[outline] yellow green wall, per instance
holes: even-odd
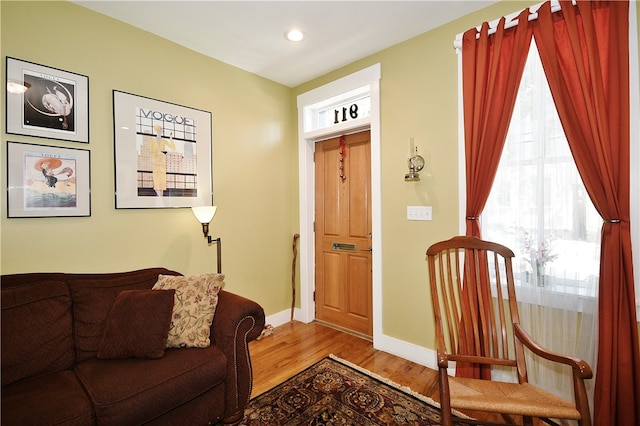
[[[504,1],[291,89],[201,55],[150,34],[68,2],[0,2],[2,61],[6,55],[90,76],[90,145],[44,140],[4,134],[4,118],[0,158],[0,180],[6,189],[5,141],[22,141],[90,149],[92,158],[92,216],[87,218],[6,219],[6,197],[2,195],[0,273],[33,271],[117,271],[160,265],[188,274],[215,270],[215,247],[208,247],[189,209],[115,210],[114,204],[112,88],[213,112],[213,158],[215,203],[220,207],[212,225],[212,235],[223,238],[223,263],[227,289],[259,301],[269,316],[290,309],[291,237],[298,230],[297,95],[379,62],[381,66],[382,259],[383,334],[421,346],[433,348],[432,316],[428,298],[424,254],[430,244],[458,233],[458,184],[457,59],[452,43],[456,35],[478,24],[538,2]],[[406,157],[411,136],[427,161],[420,182],[405,183]],[[433,222],[410,222],[406,220],[407,205],[432,205]],[[55,20],[55,36],[32,23]]]
[[[523,9],[541,1],[503,1],[375,54],[295,88],[292,98],[294,103],[296,96],[376,63],[381,63],[381,163],[382,167],[383,273],[383,334],[432,349],[434,340],[433,322],[427,286],[427,273],[425,259],[426,248],[433,243],[459,233],[458,166],[458,131],[457,56],[452,45],[456,35],[482,23]],[[426,165],[419,182],[405,183],[403,177],[406,172],[406,157],[409,137],[414,137],[421,154],[425,157]],[[406,220],[407,205],[433,205],[433,222],[411,222]],[[636,11],[640,23],[640,7]]]
[[[154,266],[164,266],[187,274],[215,271],[216,246],[208,247],[197,222],[189,209],[166,209],[116,210],[114,199],[114,158],[112,89],[119,90],[212,112],[214,198],[218,211],[212,223],[212,235],[223,239],[223,271],[227,274],[226,289],[258,299],[268,313],[283,310],[290,302],[290,241],[297,224],[293,187],[297,174],[291,119],[290,89],[197,53],[133,27],[69,2],[13,2],[1,1],[2,82],[5,74],[5,55],[89,76],[90,106],[90,144],[84,144],[4,134],[4,111],[2,115],[2,148],[0,154],[2,188],[6,188],[6,140],[87,149],[91,151],[91,217],[67,218],[6,219],[6,195],[1,196],[2,274],[36,271],[65,271],[70,272],[121,271]]]
[[[433,243],[459,234],[458,165],[458,95],[457,55],[452,43],[457,35],[472,27],[526,7],[526,2],[517,1],[500,3],[452,22],[295,88],[295,96],[376,63],[381,63],[381,100],[382,232],[383,334],[426,347],[434,347],[433,321],[428,288],[425,255],[427,247]],[[419,182],[404,182],[404,176],[407,172],[406,158],[411,136],[426,163]],[[429,222],[407,221],[406,216],[406,205],[428,205],[433,207],[433,220]]]

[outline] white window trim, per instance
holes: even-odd
[[[636,118],[640,115],[640,85],[638,47],[638,32],[636,2],[631,1],[629,5],[629,54],[630,68],[629,72],[630,82],[630,196],[631,235],[633,251],[634,282],[636,299],[636,316],[640,320],[640,195],[640,142],[640,124]],[[454,43],[458,58],[458,105],[459,193],[459,223],[460,235],[464,235],[466,231],[466,177],[464,131],[463,95],[462,86],[462,62],[461,47],[463,33],[456,35]],[[498,24],[498,19],[489,23],[491,28]],[[540,5],[535,5],[530,8],[536,10]],[[508,16],[516,16],[520,13],[517,12]]]

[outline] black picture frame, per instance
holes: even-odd
[[[24,86],[28,89],[23,93],[14,93],[8,90],[6,94],[6,133],[12,134],[70,141],[82,143],[89,143],[89,80],[87,76],[10,57],[6,57],[6,76],[7,88],[10,83]]]
[[[85,149],[69,148],[9,141],[7,145],[7,218],[62,217],[91,216],[91,190],[90,151]]]
[[[212,147],[212,116],[210,112],[116,90],[113,90],[115,163],[115,199],[116,209],[146,208],[175,208],[211,205],[213,200]]]

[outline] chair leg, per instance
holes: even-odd
[[[589,404],[584,383],[584,381],[576,377],[576,375],[574,372],[574,391],[576,403],[577,408],[581,415],[581,419],[577,422],[579,426],[591,426],[592,424],[591,416],[589,408]]]
[[[590,416],[590,414],[587,410],[586,416],[585,413],[580,413],[582,414],[582,418],[579,420],[578,421],[578,425],[581,426],[591,426],[592,424]]]
[[[439,390],[440,394],[441,416],[441,426],[452,426],[453,424],[451,409],[450,397],[449,388],[448,377],[446,368],[439,368]]]

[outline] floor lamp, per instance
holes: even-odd
[[[215,215],[217,210],[217,206],[200,206],[198,207],[192,207],[192,211],[197,220],[202,224],[202,228],[204,236],[207,240],[209,245],[216,243],[217,248],[217,271],[219,274],[222,272],[221,253],[221,238],[212,238],[209,234],[209,224]]]

